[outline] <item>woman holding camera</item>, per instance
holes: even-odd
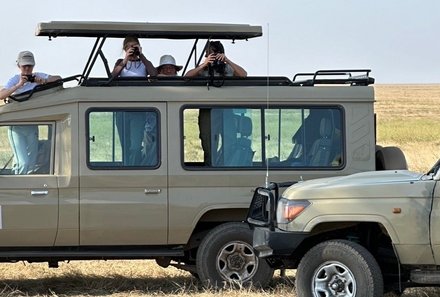
[[[13,151],[15,165],[14,163],[13,174],[30,174],[34,173],[38,151],[38,125],[18,125],[16,126],[10,126],[8,130],[8,135],[11,147]],[[17,60],[17,65],[21,72],[11,78],[0,92],[0,99],[6,100],[12,94],[16,95],[33,89],[38,85],[43,84],[61,79],[61,76],[54,76],[39,72],[33,72],[33,70],[35,63],[34,55],[29,51],[23,51],[19,53]]]
[[[202,76],[224,76],[247,77],[247,72],[243,68],[226,57],[223,46],[220,41],[210,41],[207,48],[204,62],[195,68],[187,72],[185,76],[187,77]]]
[[[123,152],[123,164],[127,166],[140,166],[142,162],[142,143],[144,135],[144,128],[147,120],[148,112],[140,111],[122,111],[116,113],[116,125]],[[123,49],[125,53],[125,58],[117,60],[112,73],[112,77],[140,77],[157,76],[157,70],[149,60],[145,56],[142,51],[138,38],[131,36],[127,36],[123,42]]]
[[[112,77],[138,77],[157,76],[157,70],[149,60],[145,56],[142,52],[142,48],[137,37],[129,36],[124,39],[123,44],[123,49],[125,53],[125,57],[122,59],[118,59],[116,63],[112,72]]]

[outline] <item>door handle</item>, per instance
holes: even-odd
[[[148,195],[149,194],[159,194],[161,193],[161,189],[144,189],[144,194]]]
[[[48,194],[48,190],[31,190],[31,195],[34,196],[44,196]]]

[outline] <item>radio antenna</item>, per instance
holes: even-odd
[[[269,75],[269,64],[270,66],[269,59],[269,44],[270,36],[269,23],[267,23],[267,36],[266,57],[266,73],[267,71],[266,78],[267,82],[266,83],[266,110],[268,110],[270,106],[270,91],[269,84],[270,86]],[[268,188],[269,186],[269,162],[266,155],[266,170],[265,183],[265,187]],[[268,137],[270,137],[268,135],[264,135],[265,143],[265,147],[267,147],[267,142],[269,141]],[[265,118],[263,115],[263,119]]]

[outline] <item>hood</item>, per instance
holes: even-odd
[[[324,178],[300,182],[290,187],[283,193],[283,197],[289,199],[305,199],[338,198],[361,198],[398,197],[403,194],[407,197],[408,193],[403,193],[409,190],[399,185],[409,185],[421,180],[424,174],[412,172],[405,170],[391,170],[387,171],[379,171],[365,172],[354,174],[347,176]]]

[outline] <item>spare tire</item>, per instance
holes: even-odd
[[[388,147],[378,148],[376,152],[376,170],[407,170],[408,168],[407,162],[405,156],[403,152],[400,148],[393,146]]]

